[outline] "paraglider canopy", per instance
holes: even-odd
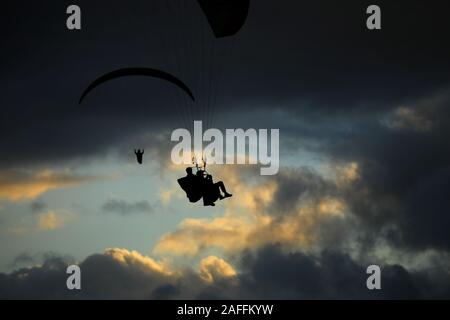
[[[247,18],[249,7],[249,0],[198,0],[199,3],[213,31],[216,38],[226,37],[234,35],[241,29]]]
[[[185,92],[194,102],[195,100],[194,95],[187,85],[179,79],[172,75],[166,72],[157,69],[151,68],[146,68],[141,67],[137,68],[125,68],[116,70],[105,74],[98,78],[89,85],[82,94],[79,100],[80,105],[83,100],[93,89],[102,84],[115,79],[123,77],[132,76],[144,76],[158,78],[169,82],[175,85]]]

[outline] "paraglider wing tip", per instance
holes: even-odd
[[[84,99],[93,89],[102,84],[111,80],[118,78],[129,76],[145,76],[159,78],[167,81],[177,86],[183,90],[194,102],[195,100],[194,95],[187,85],[179,79],[171,74],[157,69],[138,67],[131,68],[125,68],[116,70],[103,75],[90,84],[84,91],[79,100],[80,105]]]
[[[85,98],[87,94],[88,94],[91,89],[91,86],[90,86],[86,89],[85,89],[79,99],[78,104],[81,104]]]

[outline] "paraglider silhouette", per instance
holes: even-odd
[[[215,202],[218,200],[222,200],[229,197],[232,197],[232,194],[228,193],[225,186],[223,182],[221,181],[214,183],[212,176],[205,171],[198,168],[196,173],[194,176],[192,167],[185,168],[187,175],[184,177],[177,180],[180,186],[186,193],[186,195],[190,202],[194,203],[199,201],[203,197],[203,206],[215,206]]]
[[[144,163],[143,162],[144,149],[141,150],[137,149],[137,150],[135,149],[134,151],[137,158],[137,162],[140,164]]]
[[[228,37],[236,34],[241,29],[247,18],[249,8],[250,0],[197,0],[204,13],[216,38]]]
[[[240,30],[246,21],[249,9],[250,0],[197,0],[213,32],[216,39],[233,36]],[[189,201],[194,203],[203,198],[203,206],[215,206],[215,202],[219,199],[222,200],[233,195],[228,193],[224,184],[222,181],[214,183],[212,175],[206,172],[206,162],[203,162],[204,166],[202,171],[194,162],[197,171],[194,176],[192,167],[186,168],[186,176],[177,180],[180,186],[185,191]],[[214,43],[212,42],[210,48],[210,61],[214,61]],[[208,124],[208,108],[212,109],[214,105],[210,106],[209,97],[206,108],[207,122]],[[211,85],[212,77],[205,76],[205,80],[209,78],[209,91],[213,91]],[[213,67],[211,64],[209,73],[213,74]]]
[[[118,78],[130,76],[144,76],[158,78],[169,82],[175,85],[181,89],[194,101],[195,101],[194,95],[187,85],[180,80],[174,76],[166,72],[157,69],[149,68],[125,68],[117,70],[105,74],[98,78],[89,85],[82,94],[79,100],[80,105],[85,97],[94,89],[100,85],[107,82]]]
[[[249,8],[250,0],[197,0],[214,34],[215,38],[221,38],[235,35],[243,26],[247,18]],[[164,71],[152,68],[137,67],[119,69],[105,74],[93,81],[83,92],[79,100],[80,105],[85,97],[94,89],[100,85],[107,82],[118,78],[130,76],[145,76],[157,78],[167,81],[175,85],[185,92],[195,102],[194,95],[188,86],[182,81],[173,75]]]
[[[250,0],[200,0],[193,2],[182,0],[163,0],[155,3],[155,16],[148,20],[154,24],[156,32],[151,33],[157,37],[163,37],[160,41],[168,69],[174,71],[183,78],[184,82],[174,75],[159,69],[144,67],[130,67],[117,69],[103,74],[90,83],[82,93],[78,101],[80,105],[94,89],[115,79],[133,76],[140,76],[154,78],[168,82],[180,89],[184,94],[180,96],[174,95],[174,103],[179,109],[174,113],[179,117],[185,128],[189,128],[196,118],[205,121],[207,127],[213,127],[215,116],[216,101],[218,93],[218,84],[226,64],[218,60],[230,55],[233,48],[232,42],[221,39],[232,37],[241,30],[248,16]],[[203,198],[204,206],[214,206],[215,201],[224,199],[232,196],[226,189],[222,181],[214,182],[212,176],[206,172],[206,162],[202,170],[196,165],[197,171],[194,176],[191,168],[186,169],[187,176],[177,180],[181,187],[186,193],[190,202],[196,202]],[[144,150],[134,150],[138,164],[143,164]],[[152,45],[158,48],[157,39],[151,38]],[[195,97],[193,92],[186,83],[192,84],[195,90]],[[179,35],[180,30],[190,34]],[[195,13],[201,16],[196,18]],[[162,26],[158,27],[161,22]]]

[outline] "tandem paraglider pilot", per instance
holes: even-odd
[[[189,166],[186,170],[187,175],[184,177],[177,180],[181,188],[185,191],[189,201],[193,203],[198,202],[202,197],[204,206],[215,206],[215,202],[220,199],[221,200],[232,196],[232,194],[228,193],[223,182],[221,181],[214,183],[212,176],[213,175],[207,174],[205,170],[201,170],[197,168],[197,171],[195,175],[193,173],[193,168]]]

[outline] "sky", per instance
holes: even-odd
[[[231,38],[215,39],[196,1],[173,0],[170,7],[159,1],[76,1],[82,11],[82,30],[70,32],[66,27],[66,8],[73,2],[44,0],[23,5],[16,3],[3,4],[0,22],[1,54],[0,138],[0,298],[67,299],[356,299],[450,298],[450,204],[448,194],[450,183],[450,71],[446,1],[376,1],[382,11],[382,30],[367,31],[365,10],[372,1],[251,1],[248,18],[240,32]],[[170,133],[176,128],[192,126],[194,120],[202,120],[209,128],[280,129],[280,172],[273,176],[260,176],[259,165],[212,165],[207,168],[217,181],[222,180],[234,196],[210,207],[189,203],[175,180],[185,175],[183,166],[172,165]],[[115,80],[96,89],[79,105],[78,100],[88,85],[101,74],[124,67],[158,68],[176,75],[191,87],[197,100],[193,104],[178,88],[161,80],[132,77]],[[76,262],[82,269],[82,290],[69,291],[66,287],[66,266]],[[374,263],[382,269],[382,290],[368,290],[366,268]],[[134,148],[145,148],[144,165],[136,164]]]

